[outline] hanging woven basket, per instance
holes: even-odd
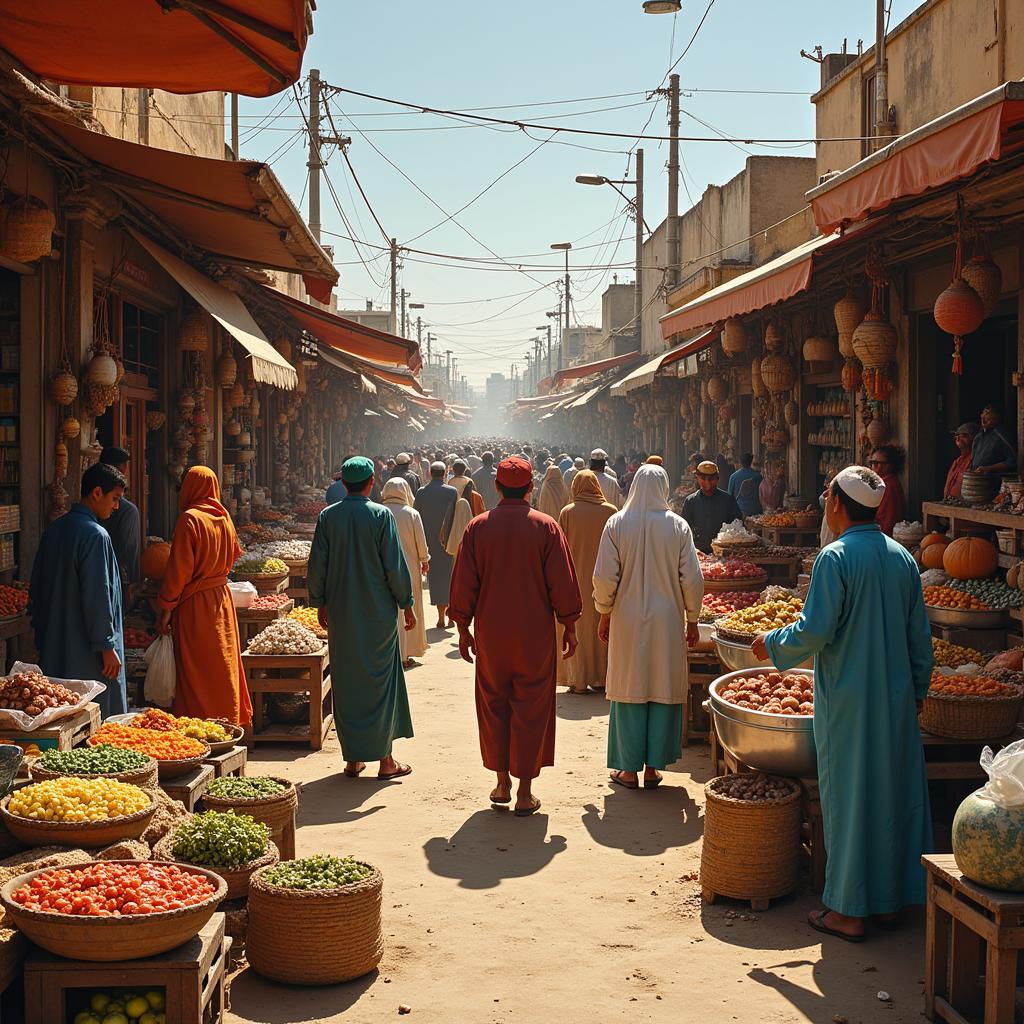
[[[751,381],[752,393],[755,398],[764,397],[767,391],[761,372],[762,357],[754,357],[751,362]]]
[[[823,372],[831,368],[839,354],[835,344],[831,338],[823,335],[812,335],[805,340],[802,349],[802,355],[811,372]]]
[[[181,351],[204,352],[210,347],[211,335],[209,321],[204,312],[197,307],[192,307],[184,316],[179,327],[177,339],[178,347]]]
[[[763,358],[760,365],[760,372],[764,383],[769,392],[776,394],[791,390],[796,380],[796,372],[792,362],[789,357],[778,353],[771,353]]]
[[[196,405],[195,397],[188,391],[183,391],[179,396],[177,404],[178,411],[183,418],[187,419],[191,417]]]
[[[875,415],[871,422],[867,425],[865,433],[871,444],[876,447],[889,441],[890,439],[890,427],[888,422],[883,416]]]
[[[748,338],[746,329],[742,321],[737,318],[730,318],[725,321],[722,333],[721,342],[723,352],[730,357],[740,355],[746,352],[748,345]]]
[[[779,327],[773,323],[769,323],[765,330],[764,343],[766,348],[769,353],[780,353],[784,345],[785,341],[783,333]]]
[[[114,385],[118,383],[118,368],[115,359],[105,353],[97,353],[91,358],[86,367],[85,376],[87,381],[101,385]]]
[[[231,387],[235,384],[237,376],[237,363],[233,355],[229,352],[225,352],[218,359],[215,372],[217,385],[222,388],[227,388]]]
[[[62,421],[61,430],[62,436],[69,440],[79,436],[81,429],[81,425],[78,419],[73,416],[68,416]]]
[[[724,401],[728,394],[728,386],[723,378],[717,375],[710,378],[707,384],[707,394],[710,401],[718,403]]]
[[[237,437],[240,435],[242,429],[241,424],[237,419],[230,419],[225,426],[225,433],[230,436]]]
[[[51,380],[51,391],[53,399],[57,405],[64,406],[72,405],[78,395],[79,387],[77,379],[68,369],[64,368],[55,373]]]
[[[833,312],[838,334],[838,345],[840,353],[844,358],[852,358],[855,354],[853,347],[853,333],[863,320],[866,313],[866,308],[863,302],[854,294],[852,290],[848,290],[846,294],[836,302]]]
[[[0,251],[9,258],[21,263],[29,263],[49,255],[52,250],[52,237],[56,224],[55,215],[45,203],[33,196],[28,196],[17,200],[6,209],[3,234],[0,240]]]
[[[985,318],[991,316],[998,304],[1002,291],[1002,274],[1000,269],[990,256],[976,256],[964,264],[961,274],[962,278],[975,290],[981,299]]]
[[[799,421],[799,407],[795,401],[791,400],[784,405],[783,414],[784,419],[787,425],[792,426],[796,425]]]
[[[885,367],[895,359],[897,344],[897,331],[881,311],[872,310],[868,312],[853,334],[853,343],[854,353],[865,368],[878,368]]]
[[[983,299],[962,277],[954,280],[937,298],[933,308],[933,316],[938,327],[948,334],[961,337],[972,333],[980,327],[985,315]]]

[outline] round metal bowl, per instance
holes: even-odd
[[[1009,621],[1009,611],[1004,609],[982,610],[955,609],[926,605],[926,612],[931,623],[944,626],[962,628],[991,629],[1000,628],[1007,625]]]
[[[734,678],[749,675],[751,669],[744,669],[721,676],[710,684],[708,705],[713,716],[718,739],[740,762],[756,770],[789,777],[817,778],[816,750],[813,733],[813,716],[785,716],[741,708],[720,698],[716,692]],[[791,671],[804,675],[813,675],[808,670],[799,669]]]
[[[745,644],[721,636],[716,633],[714,637],[714,644],[720,660],[724,666],[733,671],[742,671],[757,668],[771,667],[771,662],[758,660],[753,653],[751,644]],[[798,667],[808,669],[813,668],[813,658],[802,664]]]

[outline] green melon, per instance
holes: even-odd
[[[958,808],[952,826],[952,846],[957,865],[964,876],[981,885],[1002,891],[1024,892],[1024,808],[1004,809],[976,793],[967,797]]]

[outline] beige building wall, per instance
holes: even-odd
[[[887,34],[888,102],[895,107],[896,134],[906,133],[1006,82],[1024,77],[1024,7],[1014,0],[928,0]],[[874,46],[826,83],[812,99],[815,105],[817,138],[846,137],[865,135],[865,126],[873,123],[873,113],[865,111],[868,81],[874,72]],[[818,174],[846,169],[867,154],[867,147],[860,142],[821,142],[817,156]]]

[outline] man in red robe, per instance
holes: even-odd
[[[466,528],[454,567],[448,615],[458,624],[460,656],[471,664],[476,654],[476,701],[483,765],[497,774],[497,785],[489,797],[494,805],[511,803],[512,775],[519,780],[515,808],[516,816],[529,816],[542,805],[532,792],[532,782],[544,767],[554,763],[557,650],[555,619],[562,625],[562,657],[571,659],[577,646],[575,624],[582,611],[581,594],[566,539],[554,519],[531,508],[527,499],[533,488],[532,466],[523,458],[511,457],[499,463],[495,483],[501,499],[497,507],[473,519]],[[475,619],[476,637],[469,628]]]

